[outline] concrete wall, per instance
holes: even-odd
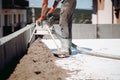
[[[85,25],[87,24],[74,24],[72,29],[72,33],[73,39],[89,39],[90,38],[95,39],[96,37],[96,25],[91,24]]]
[[[120,24],[101,24],[97,25],[93,24],[86,24],[88,25],[84,24],[74,24],[73,27],[72,31],[73,33],[73,40],[74,38],[77,39],[95,39],[99,38],[102,39],[100,38],[104,39],[108,39],[113,38],[113,39],[120,38]]]
[[[5,65],[11,61],[13,59],[21,56],[25,54],[26,54],[28,40],[29,40],[31,32],[31,27],[33,27],[33,24],[32,24],[30,25],[29,25],[22,29],[12,34],[7,36],[0,39],[0,70],[2,70],[5,66]]]
[[[0,37],[2,37],[2,20],[1,22],[2,18],[2,0],[0,0]]]
[[[75,39],[95,39],[99,38],[106,39],[115,38],[113,39],[120,38],[120,24],[97,24],[99,25],[95,24],[73,24],[72,31],[72,38]],[[52,38],[49,36],[44,36],[45,39]],[[55,28],[59,27],[57,26],[59,25],[55,25]]]

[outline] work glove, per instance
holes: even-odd
[[[53,16],[55,14],[53,13],[48,13],[46,17],[47,19]]]
[[[53,7],[48,11],[47,16],[47,18],[51,18],[49,17],[53,16],[53,14],[55,10]]]
[[[53,16],[55,9],[52,7],[48,12],[46,16],[47,22],[51,25],[52,25],[54,20],[53,21]]]

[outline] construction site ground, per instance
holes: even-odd
[[[29,48],[27,54],[22,57],[19,62],[14,69],[7,79],[10,80],[120,80],[120,60],[116,59],[105,58],[97,56],[88,55],[73,48],[72,49],[72,54],[70,57],[66,58],[57,58],[53,56],[52,51],[56,51],[57,50],[55,45],[53,41],[52,40],[48,40],[42,39],[44,40],[37,39]],[[88,50],[92,50],[98,52],[108,54],[112,54],[120,56],[120,40],[118,39],[82,39],[80,40],[73,40],[73,43]],[[57,42],[60,46],[60,43],[57,39]]]

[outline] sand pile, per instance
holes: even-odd
[[[56,66],[54,62],[54,61],[58,59],[56,58],[55,58],[51,52],[45,44],[43,43],[38,39],[30,46],[29,50],[28,48],[28,53],[21,59],[19,64],[17,66],[14,71],[10,76],[8,80],[65,80],[66,72],[66,70],[60,69],[62,68]]]

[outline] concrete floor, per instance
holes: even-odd
[[[68,80],[120,80],[120,60],[111,59],[107,58],[100,57],[88,55],[81,52],[75,49],[72,49],[72,55],[68,58],[58,59],[60,60],[55,61],[55,63],[56,65],[61,67],[67,70],[68,70],[72,71],[69,73],[67,73],[71,75],[65,79]],[[74,38],[73,43],[74,43],[80,47],[82,47],[86,49],[91,50],[95,52],[107,54],[110,54],[120,56],[120,39],[77,39],[75,40]],[[52,40],[42,40],[50,49],[54,51],[55,49],[56,51],[56,47]],[[57,42],[60,46],[60,43],[57,39]]]

